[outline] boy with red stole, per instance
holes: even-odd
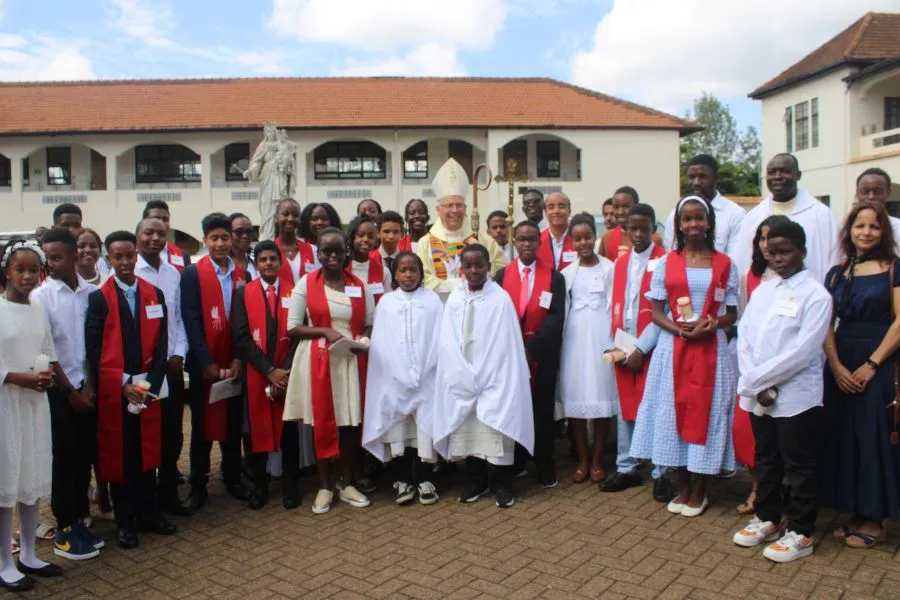
[[[289,288],[283,285],[278,276],[282,263],[282,255],[276,244],[269,240],[258,243],[254,252],[254,262],[260,277],[235,293],[232,326],[237,355],[246,363],[246,388],[252,456],[248,457],[253,478],[253,487],[248,505],[252,509],[258,510],[267,504],[269,477],[266,468],[268,453],[281,450],[283,454],[283,506],[287,509],[297,508],[301,503],[296,481],[299,458],[298,422],[283,422],[284,399],[289,373],[291,342],[287,336],[287,316],[293,286]]]
[[[615,368],[620,405],[617,430],[617,473],[600,484],[600,491],[617,492],[643,484],[643,479],[636,471],[640,461],[630,456],[631,439],[638,410],[643,395],[649,357],[658,339],[659,331],[652,321],[650,300],[645,297],[658,261],[666,252],[651,240],[655,230],[655,213],[651,205],[637,204],[628,211],[625,227],[633,248],[616,260],[612,298],[612,335],[621,330],[637,339],[634,350],[616,363]],[[665,467],[655,466],[652,472],[654,483],[654,498],[661,502],[667,502],[670,498],[668,480],[664,477]]]
[[[150,218],[160,220],[165,226],[167,237],[170,231],[170,210],[168,204],[162,200],[151,200],[146,203],[141,219],[146,219]],[[166,245],[160,255],[162,260],[172,265],[179,273],[183,272],[184,268],[191,263],[190,256],[170,241]]]
[[[554,408],[566,307],[565,279],[552,265],[538,259],[539,250],[542,246],[540,229],[530,220],[519,223],[514,229],[514,241],[517,257],[508,266],[496,273],[495,282],[509,294],[518,315],[530,371],[532,403],[535,429],[534,458],[540,485],[546,489],[558,486],[554,457]],[[522,472],[528,452],[520,445],[516,445],[515,472]]]
[[[614,261],[626,252],[633,246],[633,241],[628,232],[627,221],[630,209],[640,204],[638,192],[632,186],[624,186],[617,189],[612,198],[612,205],[616,222],[615,227],[604,233],[597,247],[597,254]],[[664,241],[655,233],[655,220],[652,235],[652,242],[662,248]]]
[[[99,480],[110,483],[120,548],[133,548],[138,545],[137,530],[166,535],[175,534],[176,528],[163,517],[158,507],[156,487],[156,469],[160,466],[162,435],[160,393],[165,380],[168,343],[166,302],[163,292],[135,275],[137,255],[135,234],[123,230],[109,234],[105,242],[113,274],[100,289],[90,293],[85,325],[85,342],[90,375],[98,400]]]
[[[577,261],[577,254],[569,230],[569,222],[571,215],[571,204],[569,198],[561,192],[554,192],[545,197],[544,208],[548,223],[548,227],[541,234],[541,242],[537,257],[540,261],[550,265],[555,269],[560,272],[572,263]]]
[[[238,380],[242,377],[242,363],[235,357],[230,320],[233,294],[247,282],[245,272],[235,265],[231,257],[231,221],[222,213],[213,213],[203,219],[202,227],[208,254],[184,270],[181,281],[182,313],[189,346],[189,354],[186,366],[190,377],[191,433],[188,507],[193,511],[202,508],[206,502],[212,442],[219,441],[222,454],[221,469],[227,492],[236,499],[247,500],[247,491],[241,480],[241,439],[243,416],[243,404],[240,395],[209,404],[211,384],[227,378]]]

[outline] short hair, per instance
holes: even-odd
[[[489,214],[486,220],[486,224],[489,224],[492,219],[499,217],[505,221],[508,215],[505,211],[499,210],[495,210]]]
[[[316,242],[320,242],[322,237],[335,234],[340,236],[342,240],[343,244],[342,244],[346,249],[347,242],[347,238],[341,228],[335,227],[330,226],[322,229],[319,233],[319,238]],[[321,248],[321,244],[319,243],[319,247]]]
[[[872,175],[879,176],[885,179],[887,184],[888,192],[890,192],[891,187],[892,183],[891,179],[888,173],[882,169],[876,167],[872,167],[865,170],[857,177],[856,182],[857,188],[862,178],[868,175]]]
[[[64,228],[55,228],[50,230],[45,234],[42,242],[42,246],[45,246],[50,243],[60,243],[69,248],[73,254],[77,252],[77,239],[73,233],[68,229]]]
[[[490,255],[488,249],[483,245],[479,243],[473,243],[464,247],[463,251],[460,255],[460,261],[464,255],[468,253],[476,253],[482,256],[488,265],[490,265]]]
[[[705,166],[711,169],[714,175],[718,173],[719,167],[717,160],[712,155],[704,153],[696,155],[690,159],[688,166]]]
[[[638,192],[631,186],[623,186],[616,189],[613,196],[620,194],[626,194],[631,196],[636,204],[640,203]]]
[[[167,202],[162,200],[156,199],[155,200],[151,200],[146,203],[143,211],[142,218],[147,219],[151,210],[164,210],[167,212],[171,212]]]
[[[135,246],[137,246],[137,238],[133,233],[123,230],[111,232],[105,239],[104,244],[107,251],[109,251],[111,244],[118,242],[129,242]]]
[[[314,210],[318,207],[322,207],[328,216],[329,220],[329,226],[340,229],[342,225],[339,215],[332,205],[328,203],[310,203],[305,206],[301,212],[300,219],[300,228],[299,232],[301,237],[310,242],[314,242],[312,231],[310,227],[311,217]]]
[[[417,287],[420,288],[424,286],[424,265],[420,257],[416,253],[409,251],[404,251],[397,254],[394,259],[391,266],[390,271],[392,279],[392,283],[395,288],[399,287],[396,277],[396,270],[401,260],[405,258],[413,258],[420,272],[420,280]]]
[[[513,236],[517,235],[519,229],[523,227],[530,227],[534,229],[540,236],[540,229],[536,223],[530,220],[524,220],[515,225],[513,232]]]
[[[774,225],[790,220],[787,216],[781,215],[771,215],[760,223],[756,230],[753,240],[752,255],[751,260],[750,271],[757,276],[762,276],[768,266],[768,262],[759,247],[764,227],[770,227],[769,235],[771,235],[771,229]]]
[[[103,241],[98,233],[94,230],[90,228],[84,227],[74,232],[76,240],[77,245],[77,239],[86,234],[90,235],[94,237],[97,243],[98,247],[103,247]]]
[[[610,197],[604,201],[602,206],[604,207],[608,206],[612,206],[613,202],[613,199]]]
[[[376,207],[378,214],[382,214],[382,208],[380,204],[375,200],[371,198],[366,198],[359,202],[357,206],[356,213],[358,215],[363,204],[367,202],[372,202]]]
[[[382,226],[386,223],[393,223],[398,224],[402,227],[404,223],[403,217],[395,211],[391,210],[383,211],[378,217],[377,222],[377,228],[380,230]]]
[[[138,222],[135,228],[135,235],[137,235],[140,231],[141,227],[143,223],[149,220],[155,220],[159,221],[159,219],[155,217],[145,217],[138,221]]]
[[[804,229],[800,224],[793,221],[786,217],[784,220],[780,220],[770,225],[768,235],[768,239],[776,238],[784,238],[790,240],[798,250],[804,250],[806,246],[806,237]]]
[[[596,238],[596,223],[593,216],[585,212],[581,212],[572,217],[569,224],[568,234],[571,236],[571,234],[575,226],[580,225],[588,225]]]
[[[536,194],[542,200],[544,199],[544,195],[542,191],[538,189],[534,188],[528,188],[523,195],[523,196],[531,194]]]
[[[212,231],[216,229],[223,229],[229,233],[232,231],[231,222],[227,216],[222,213],[212,213],[203,218],[201,225],[203,236],[206,237]]]
[[[265,240],[256,244],[254,251],[254,264],[262,252],[269,251],[274,251],[278,257],[280,262],[284,260],[280,249],[274,241],[270,240]]]
[[[784,153],[778,153],[773,156],[769,159],[769,162],[777,158],[784,157],[789,158],[794,164],[795,169],[799,173],[800,171],[799,162],[795,155],[786,152]]]
[[[636,204],[628,210],[627,216],[641,216],[649,218],[655,230],[656,220],[656,216],[653,207],[647,204]]]
[[[81,208],[74,204],[70,203],[63,203],[56,207],[53,212],[53,221],[55,225],[63,214],[77,214],[79,218],[83,218],[83,216]]]

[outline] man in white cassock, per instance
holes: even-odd
[[[498,508],[508,508],[516,502],[511,487],[516,442],[533,454],[534,425],[527,363],[516,311],[506,291],[488,278],[489,266],[488,250],[480,244],[471,244],[460,254],[464,279],[450,295],[445,306],[440,329],[433,432],[435,448],[447,460],[466,459],[469,483],[460,496],[460,502],[471,503],[489,492],[489,464],[493,465],[493,488]]]
[[[810,273],[817,282],[822,283],[830,267],[840,262],[839,236],[839,225],[831,209],[814,197],[807,190],[797,189],[801,174],[797,160],[792,154],[777,154],[767,163],[765,175],[766,183],[771,195],[750,211],[742,223],[736,251],[731,257],[736,263],[741,274],[747,272],[752,261],[753,240],[760,223],[771,215],[784,215],[803,226],[807,241],[807,255],[805,263]]]
[[[436,291],[443,301],[460,283],[460,258],[463,248],[468,244],[477,242],[487,247],[490,259],[490,271],[492,275],[506,264],[506,259],[496,242],[484,230],[474,235],[467,217],[466,199],[471,186],[466,172],[458,162],[450,157],[438,171],[432,182],[432,188],[438,200],[437,211],[439,219],[418,242],[416,252],[424,264],[424,284],[426,288]]]

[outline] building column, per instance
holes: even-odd
[[[11,180],[11,196],[20,204],[20,210],[24,210],[23,179],[22,175],[23,167],[23,155],[4,152],[4,155],[10,160]]]
[[[201,189],[203,197],[206,198],[208,204],[211,208],[213,201],[212,194],[212,166],[211,153],[208,151],[204,151],[200,154],[201,158]]]
[[[394,130],[391,160],[392,182],[394,193],[394,205],[393,209],[402,214],[403,201],[402,197],[403,179],[403,162],[402,157],[404,149],[402,148],[399,131]]]
[[[106,161],[106,188],[107,196],[111,198],[113,206],[119,208],[118,189],[118,161],[119,155],[114,152],[109,152],[105,155]]]

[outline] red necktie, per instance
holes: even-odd
[[[276,306],[276,290],[275,285],[270,285],[267,289],[267,297],[271,315],[274,317],[277,317]]]
[[[518,305],[518,315],[520,319],[523,317],[526,311],[530,296],[529,291],[529,275],[531,271],[530,267],[525,266],[523,271],[520,288],[520,295]]]

